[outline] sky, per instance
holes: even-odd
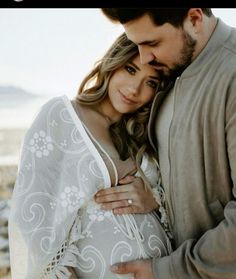
[[[113,24],[105,17],[99,9],[92,8],[60,9],[0,9],[0,86],[16,86],[35,94],[40,94],[48,96],[62,95],[65,94],[70,97],[75,96],[83,77],[88,73],[98,59],[102,57],[105,52],[119,34],[123,33],[123,27],[119,24]],[[229,9],[212,9],[214,14],[219,17],[227,24],[236,27],[236,9],[231,8]]]

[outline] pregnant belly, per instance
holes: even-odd
[[[120,277],[110,272],[110,266],[115,263],[144,258],[161,257],[169,254],[170,250],[170,247],[168,239],[157,217],[154,213],[148,214],[141,214],[116,216],[111,212],[101,210],[97,205],[92,203],[88,207],[83,209],[80,213],[80,219],[82,238],[76,243],[79,253],[77,257],[77,265],[76,272],[79,278],[109,279],[116,278],[134,278],[130,275]]]

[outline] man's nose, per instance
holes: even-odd
[[[155,57],[152,53],[152,52],[149,51],[146,46],[139,46],[138,49],[139,47],[140,60],[142,65],[143,65],[147,64],[155,59]]]

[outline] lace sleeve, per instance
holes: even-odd
[[[57,253],[48,264],[47,268],[44,269],[40,277],[40,279],[73,279],[71,271],[71,268],[78,266],[76,265],[77,261],[76,256],[79,255],[79,251],[76,245],[75,244],[78,240],[84,238],[82,234],[80,217],[78,216],[75,220],[75,221],[71,229],[68,239],[64,241]]]
[[[17,177],[12,197],[9,221],[16,228],[20,243],[10,241],[11,258],[17,258],[17,244],[21,244],[22,254],[26,256],[11,262],[11,269],[21,269],[24,274],[23,279],[56,278],[69,278],[70,273],[65,266],[73,266],[74,256],[77,252],[73,244],[75,237],[73,232],[77,226],[73,225],[78,213],[78,210],[92,198],[98,185],[104,183],[102,172],[95,158],[70,115],[61,97],[51,100],[42,107],[26,134],[22,147]],[[21,278],[16,275],[16,279]],[[96,175],[92,176],[95,171]],[[76,237],[80,237],[79,233]]]
[[[158,210],[161,218],[161,222],[164,228],[170,239],[174,238],[173,237],[170,231],[170,228],[168,214],[165,196],[165,192],[163,186],[162,188],[162,183],[160,170],[158,162],[154,159],[150,159],[147,155],[145,155],[141,166],[144,174],[149,182],[150,183],[153,195],[156,201],[159,205],[159,209]]]

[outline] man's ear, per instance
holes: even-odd
[[[203,22],[203,16],[204,16],[203,12],[201,8],[190,8],[187,14],[187,17],[193,28],[195,32],[193,33],[197,33],[201,30]]]

